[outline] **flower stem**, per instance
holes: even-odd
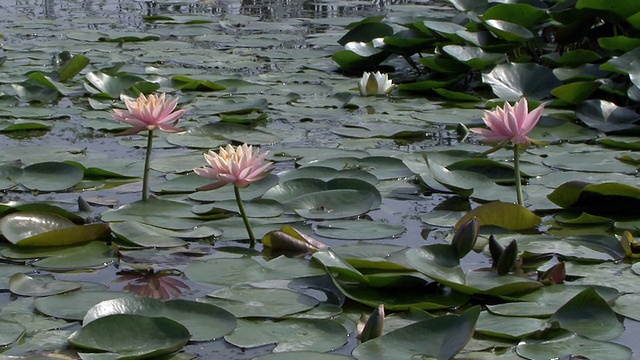
[[[148,136],[146,150],[146,154],[144,166],[143,178],[142,197],[142,201],[146,201],[148,199],[149,185],[149,179],[150,163],[152,150],[153,136],[153,130],[148,130]]]
[[[519,159],[520,156],[519,151],[519,144],[514,144],[513,148],[514,152],[514,164],[515,182],[517,198],[518,205],[524,206],[522,188]]]
[[[247,216],[242,201],[238,187],[234,186],[234,192],[238,207],[244,223],[246,229],[250,240],[250,249],[254,249],[256,241]]]

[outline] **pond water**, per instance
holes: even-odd
[[[395,158],[430,149],[453,149],[479,145],[458,143],[455,125],[462,120],[469,125],[479,125],[483,110],[456,108],[417,96],[363,98],[357,97],[357,78],[339,73],[330,56],[341,48],[336,41],[345,33],[344,26],[367,16],[380,15],[397,18],[428,14],[431,19],[447,19],[454,13],[446,2],[414,1],[320,1],[309,0],[255,1],[214,0],[191,1],[67,0],[0,1],[0,30],[6,63],[2,65],[0,97],[7,107],[0,116],[45,125],[47,129],[5,132],[0,141],[7,154],[1,161],[20,159],[27,165],[36,159],[57,161],[81,159],[97,166],[120,159],[139,168],[145,153],[143,138],[113,136],[118,127],[107,111],[120,101],[99,96],[90,99],[73,95],[74,89],[50,101],[15,102],[16,88],[9,85],[26,81],[29,71],[53,71],[57,57],[64,51],[83,54],[92,61],[82,74],[120,64],[120,71],[148,78],[179,75],[223,83],[231,90],[211,92],[182,92],[182,105],[191,110],[183,125],[190,128],[208,121],[217,122],[221,114],[231,114],[256,125],[257,132],[225,128],[226,139],[195,135],[186,139],[160,134],[154,146],[152,190],[164,189],[163,184],[185,172],[199,164],[200,154],[207,148],[214,148],[228,141],[253,143],[271,151],[277,174],[293,170],[310,159],[328,160],[341,154],[325,156],[332,151],[344,151],[343,157],[355,154]],[[404,226],[404,232],[368,243],[412,247],[445,242],[453,222],[445,213],[467,211],[477,204],[450,194],[428,193],[413,180],[414,175],[394,169],[395,163],[383,162],[366,170],[391,173],[378,186],[383,197],[381,205],[362,218]],[[4,201],[56,201],[72,209],[79,194],[94,207],[93,220],[105,211],[139,200],[140,182],[121,179],[91,179],[76,186],[77,191],[5,191]],[[187,345],[184,350],[207,359],[249,359],[272,352],[274,345],[243,349],[219,340]],[[54,272],[56,279],[95,282],[117,291],[133,288],[120,267],[113,264],[93,272]],[[179,297],[196,299],[222,287],[175,276],[188,287]],[[167,259],[161,250],[151,251],[143,259],[160,259],[155,269],[184,269],[190,260]],[[614,340],[640,352],[632,335],[640,330],[637,322],[625,318],[626,333]],[[482,253],[470,253],[461,265],[465,270],[490,267],[490,259]],[[209,241],[192,242],[184,257],[210,256],[213,251]],[[442,212],[441,227],[426,224],[422,216],[435,211]],[[313,235],[331,247],[357,242]],[[391,61],[400,76],[412,70],[400,59]],[[358,343],[352,335],[347,345],[335,351],[339,354],[349,354]],[[140,38],[153,35],[154,41],[119,41],[119,35]],[[163,199],[185,200],[184,193],[167,191]],[[0,307],[15,301],[9,292],[0,293]],[[214,247],[245,246],[246,242],[220,241]],[[259,113],[268,115],[265,121],[237,116]],[[304,154],[300,163],[278,153]],[[111,167],[132,174],[132,170],[118,163]],[[508,159],[509,153],[500,151],[497,158]],[[379,135],[362,136],[363,128]],[[389,136],[402,132],[413,132],[406,136]],[[306,221],[309,229],[320,221]],[[160,89],[171,89],[164,81]],[[370,166],[355,164],[354,168]]]

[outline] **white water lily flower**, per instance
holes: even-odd
[[[372,40],[372,44],[374,48],[384,48],[385,46],[384,37],[380,37],[382,38],[375,38]]]
[[[365,72],[359,82],[358,86],[361,96],[386,95],[391,93],[395,86],[391,80],[389,79],[387,74],[383,74],[378,71],[373,73]]]

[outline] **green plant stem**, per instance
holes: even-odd
[[[519,149],[519,144],[514,144],[513,148],[514,152],[514,163],[515,181],[517,200],[518,204],[524,207],[521,178],[519,163],[519,156],[520,158]]]
[[[146,154],[144,166],[143,178],[142,197],[142,201],[146,201],[148,199],[149,185],[149,179],[150,163],[152,150],[153,138],[153,130],[148,130],[148,137],[147,141]]]
[[[244,223],[246,229],[250,240],[250,247],[252,250],[255,246],[256,241],[247,216],[242,201],[238,187],[234,186],[234,192],[238,207]]]

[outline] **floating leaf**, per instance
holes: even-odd
[[[582,336],[595,340],[611,340],[621,335],[624,331],[623,325],[618,321],[614,312],[609,305],[592,287],[581,292],[558,309],[549,320],[552,323],[556,323],[562,328],[576,333]]]
[[[237,329],[230,335],[225,336],[225,341],[242,348],[248,348],[272,344],[277,344],[273,351],[275,353],[294,351],[329,351],[341,347],[347,343],[347,333],[345,328],[338,322],[326,319],[286,319],[275,322],[241,320]]]
[[[592,184],[580,181],[571,181],[561,185],[548,196],[549,200],[562,207],[578,211],[586,212],[593,215],[605,216],[613,218],[621,216],[626,216],[634,211],[640,203],[640,188],[633,186],[620,183],[611,182],[607,182],[599,184]]]
[[[65,163],[55,162],[44,162],[29,165],[24,168],[20,176],[16,180],[30,190],[47,191],[58,191],[67,189],[72,187],[82,180],[84,176],[83,171],[74,166]]]
[[[299,215],[307,219],[336,219],[359,216],[365,213],[372,209],[376,199],[375,195],[367,191],[362,191],[347,189],[321,191],[299,196],[284,204],[287,208],[291,208]]]
[[[523,97],[534,99],[542,99],[547,97],[551,90],[561,85],[561,83],[555,76],[549,68],[539,65],[531,63],[517,64],[519,63],[497,65],[489,74],[483,74],[483,81],[491,86],[495,94],[500,98],[506,100],[518,100]]]
[[[208,284],[225,285],[229,286],[242,283],[253,283],[268,280],[276,280],[293,279],[298,277],[315,276],[324,274],[323,270],[316,267],[311,266],[306,262],[295,259],[291,259],[284,257],[278,257],[262,265],[254,259],[250,258],[221,258],[192,263],[186,268],[185,272],[191,280]],[[217,273],[215,277],[210,276],[211,273]]]
[[[541,220],[540,218],[524,207],[516,204],[499,202],[484,204],[476,208],[469,212],[458,221],[454,228],[457,228],[471,219],[475,216],[479,221],[481,226],[492,225],[515,231],[520,230],[530,229],[538,226]]]
[[[150,199],[146,201],[137,201],[122,206],[115,210],[110,210],[102,214],[102,220],[107,222],[124,221],[135,221],[168,229],[179,230],[186,230],[202,224],[202,222],[194,218],[198,218],[191,210],[193,205],[180,202],[156,199]]]
[[[20,339],[24,334],[26,330],[23,326],[16,322],[2,318],[0,318],[0,346],[5,347],[9,346]]]
[[[533,359],[546,359],[570,356],[577,354],[588,354],[589,358],[618,359],[622,360],[627,359],[632,359],[632,351],[628,347],[610,342],[591,340],[574,333],[566,331],[553,332],[544,337],[527,339],[521,341],[517,346],[516,350],[518,354],[526,358]]]
[[[603,100],[594,99],[583,102],[576,109],[576,116],[584,123],[590,127],[606,133],[627,132],[633,130],[637,127],[636,122],[640,122],[640,115],[632,109],[618,106],[615,103]]]
[[[547,320],[533,318],[515,317],[494,315],[484,310],[480,315],[476,328],[477,332],[485,335],[503,337],[511,339],[522,339],[530,335],[533,335],[546,329],[547,325]]]
[[[309,310],[319,304],[318,300],[308,295],[285,289],[271,288],[260,288],[245,284],[240,284],[213,292],[203,301],[216,305],[230,312],[239,318],[252,317],[259,317],[280,318],[289,315]]]
[[[355,348],[352,354],[358,360],[374,359],[411,358],[418,356],[426,356],[439,359],[452,359],[467,343],[473,334],[480,311],[480,307],[473,307],[459,315],[445,315],[421,321],[386,334],[380,337],[364,343]]]
[[[110,352],[125,356],[138,358],[158,356],[172,353],[182,348],[189,340],[191,336],[188,329],[176,321],[163,317],[149,317],[140,315],[122,314],[115,314],[98,319],[86,325],[69,336],[69,343],[82,349]]]
[[[35,278],[21,273],[17,273],[10,277],[9,283],[10,291],[16,295],[37,297],[54,295],[79,289],[82,284],[66,281],[55,280],[52,276],[37,277]]]
[[[340,239],[362,240],[369,239],[378,239],[397,236],[401,234],[405,231],[405,227],[401,225],[384,222],[378,222],[359,220],[354,221],[348,220],[335,220],[333,221],[326,221],[321,223],[316,227],[315,232],[319,235],[325,237]]]
[[[7,215],[0,220],[0,229],[7,240],[19,246],[59,246],[90,242],[96,240],[102,239],[109,235],[110,231],[107,224],[94,224],[77,226],[67,219],[63,217],[50,213],[26,212],[20,212]]]
[[[104,317],[116,314],[134,314],[152,317],[165,317],[175,321],[186,327],[191,334],[191,341],[209,341],[223,336],[234,330],[236,326],[236,319],[232,314],[220,308],[210,304],[179,299],[164,301],[153,299],[134,297],[127,297],[103,301],[92,307],[83,318],[83,326]]]
[[[115,235],[119,238],[130,242],[138,246],[159,248],[185,246],[187,243],[179,238],[175,237],[175,232],[133,221],[127,221],[123,222],[111,223],[109,226]]]
[[[57,295],[38,298],[34,301],[35,308],[40,312],[48,316],[69,320],[82,320],[90,308],[102,301],[132,296],[130,293],[115,291],[93,290],[89,291],[82,290]]]

